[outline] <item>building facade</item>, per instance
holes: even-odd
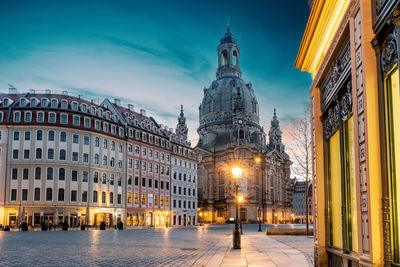
[[[240,165],[244,168],[243,176],[240,182],[239,194],[245,197],[240,209],[240,218],[245,221],[254,222],[258,219],[258,210],[261,210],[262,221],[276,222],[289,220],[291,212],[290,197],[286,191],[290,174],[290,157],[285,153],[281,138],[282,133],[279,128],[279,122],[275,113],[269,134],[269,144],[266,143],[266,135],[263,128],[259,122],[259,108],[257,99],[251,82],[245,83],[241,78],[240,62],[239,58],[240,50],[236,40],[230,32],[228,26],[228,31],[220,41],[218,48],[218,67],[215,80],[210,87],[204,89],[204,95],[199,110],[200,125],[198,129],[199,139],[196,149],[200,162],[198,166],[199,207],[203,222],[224,223],[235,218],[235,211],[234,182],[232,178],[231,168],[235,165]],[[259,157],[258,164],[254,161]]]
[[[34,226],[39,225],[43,222],[49,225],[54,225],[66,222],[71,226],[77,226],[84,223],[89,215],[90,224],[97,225],[101,222],[112,225],[124,220],[125,209],[124,204],[125,194],[124,190],[125,156],[126,146],[124,138],[124,130],[110,113],[100,106],[76,97],[54,94],[48,91],[44,94],[37,94],[33,91],[26,94],[17,94],[11,90],[10,94],[1,94],[0,117],[2,126],[2,162],[3,166],[1,176],[4,209],[0,224],[16,226],[20,205],[25,208],[27,224]]]
[[[126,203],[127,219],[126,223],[127,227],[144,226],[164,227],[170,224],[169,218],[170,210],[170,194],[171,144],[168,137],[160,126],[152,117],[148,117],[143,109],[138,112],[134,111],[133,106],[128,104],[128,108],[123,107],[118,99],[113,103],[107,99],[103,103],[114,115],[119,117],[120,121],[126,126],[127,144],[127,166],[126,179],[127,183],[126,190]]]
[[[181,111],[175,132],[169,131],[168,134],[170,138],[172,146],[171,155],[171,166],[172,172],[171,183],[172,187],[171,196],[172,203],[171,210],[171,226],[180,226],[197,225],[197,159],[194,151],[187,139],[187,133],[188,131],[183,110],[183,106],[181,106]]]
[[[312,73],[313,81],[309,90],[311,106],[311,116],[313,139],[313,174],[315,262],[317,266],[384,266],[396,266],[400,265],[399,222],[400,217],[399,200],[400,185],[399,162],[400,132],[397,126],[399,113],[399,73],[398,73],[400,14],[399,1],[385,0],[348,0],[344,1],[313,1],[311,12],[295,64],[297,68]]]
[[[306,218],[306,201],[305,196],[306,198],[306,191],[307,192],[308,212],[308,217],[309,223],[312,223],[313,216],[312,215],[312,182],[310,181],[307,186],[307,190],[306,189],[306,183],[307,182],[303,181],[296,180],[294,184],[292,196],[292,203],[293,217],[294,221],[300,223],[304,223],[307,221]]]

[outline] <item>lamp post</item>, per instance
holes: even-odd
[[[240,232],[242,236],[243,234],[242,219],[239,211],[239,220],[240,224],[239,228],[240,226]],[[241,205],[243,201],[243,196],[238,196],[239,207],[241,208]]]
[[[258,210],[259,224],[258,232],[262,232],[261,223],[261,208],[259,205]]]
[[[233,248],[236,249],[241,249],[241,238],[239,230],[238,221],[238,197],[239,179],[241,178],[242,172],[242,168],[235,166],[237,167],[233,167],[232,170],[233,179],[235,179],[235,189],[236,209],[236,217],[234,233],[233,238]]]
[[[258,208],[258,221],[259,225],[258,232],[262,232],[261,225],[261,207],[263,200],[263,184],[261,187],[261,204]],[[254,160],[256,164],[260,164],[262,161],[261,157],[255,157]],[[263,181],[262,174],[261,172],[261,181]],[[262,172],[262,167],[261,170]]]

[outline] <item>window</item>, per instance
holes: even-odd
[[[68,124],[68,115],[66,114],[61,114],[60,123],[63,124]]]
[[[87,202],[87,191],[82,191],[82,202]]]
[[[110,185],[114,185],[114,174],[111,174],[110,177],[109,183]]]
[[[164,181],[161,181],[160,184],[160,188],[163,189],[164,189]]]
[[[71,193],[71,202],[76,202],[77,200],[77,191],[76,190],[72,190]]]
[[[24,159],[29,159],[30,154],[30,150],[24,150]]]
[[[28,130],[26,133],[25,131],[25,140],[28,141],[31,139],[31,134]]]
[[[139,147],[139,146],[135,146],[135,154],[139,154],[139,150],[140,152]]]
[[[128,152],[132,152],[133,151],[133,147],[130,143],[128,146]]]
[[[66,132],[61,132],[60,135],[60,142],[66,142],[67,137]]]
[[[154,186],[157,190],[158,186],[158,180],[154,180]]]
[[[145,161],[142,161],[142,171],[146,171],[147,170],[147,166]]]
[[[23,201],[27,201],[28,197],[28,189],[22,189],[22,196],[21,200]]]
[[[82,175],[82,182],[88,182],[88,172],[83,172]]]
[[[137,186],[138,186],[138,181],[139,177],[137,176],[135,176],[135,178],[134,185]]]
[[[17,197],[17,189],[12,189],[11,192],[11,201],[16,201]]]
[[[108,132],[108,124],[107,123],[103,123],[103,130],[104,132]]]
[[[99,164],[99,154],[95,154],[94,158],[94,162],[95,164]]]
[[[152,179],[149,179],[148,182],[148,187],[151,188],[152,186]]]
[[[89,118],[85,118],[84,121],[84,127],[86,128],[90,128],[90,119]]]
[[[84,136],[84,145],[89,145],[89,137],[88,136]]]
[[[78,110],[78,103],[76,102],[72,102],[71,105],[72,109],[74,110]]]
[[[121,194],[118,194],[117,197],[117,204],[121,204]]]
[[[66,160],[66,150],[62,149],[60,151],[60,157],[59,155],[60,160]]]
[[[128,185],[132,185],[132,175],[128,175]]]
[[[168,206],[169,206],[169,198],[170,197],[166,196],[165,205]]]
[[[73,116],[73,125],[76,126],[80,126],[80,117],[78,116]]]
[[[114,200],[113,193],[113,192],[110,192],[110,204],[113,204],[113,198]]]
[[[19,132],[15,131],[17,132],[14,132],[14,136],[13,140],[16,141],[17,141],[21,138],[19,138],[19,135],[20,137]]]
[[[107,165],[107,156],[103,156],[103,165]]]
[[[71,180],[73,181],[77,181],[78,176],[78,172],[75,170],[73,170],[71,174]]]
[[[142,156],[146,156],[146,152],[147,152],[146,148],[142,148]]]
[[[99,147],[99,137],[95,137],[95,147]]]
[[[73,152],[72,155],[72,161],[78,161],[79,156],[78,152]]]
[[[36,140],[38,141],[42,141],[43,137],[43,133],[42,130],[38,130],[36,134]]]
[[[60,168],[59,171],[59,180],[63,180],[61,181],[65,180],[65,169],[64,168]]]
[[[169,190],[169,182],[167,180],[166,185],[166,190]]]
[[[89,154],[88,153],[84,153],[83,156],[83,162],[88,163],[89,159]]]
[[[14,122],[20,122],[21,118],[21,113],[19,112],[14,112]]]
[[[122,186],[122,180],[120,176],[118,178],[118,186]]]
[[[135,193],[134,196],[134,204],[138,204],[138,193]]]
[[[142,205],[145,205],[146,203],[146,199],[145,194],[142,194]]]
[[[67,109],[68,107],[68,101],[66,100],[62,100],[61,103],[61,108],[63,109]]]
[[[158,204],[158,195],[154,195],[154,205],[157,206]]]
[[[115,165],[115,158],[113,157],[111,157],[110,164],[111,167],[114,167]]]
[[[142,187],[145,187],[146,185],[146,179],[144,178],[142,178]]]
[[[34,201],[40,201],[40,188],[35,188],[34,191]]]
[[[106,179],[107,181],[106,177],[106,173],[103,173],[102,176],[102,184],[106,184]]]
[[[93,192],[93,202],[96,203],[98,202],[98,193],[95,189]]]
[[[42,112],[38,112],[37,115],[37,122],[44,122],[44,113]]]
[[[138,171],[139,167],[139,160],[135,160],[135,169],[137,169]]]
[[[111,150],[114,151],[115,151],[115,143],[113,140],[111,143]]]
[[[47,170],[47,180],[53,180],[54,172],[53,168],[52,167],[48,167]]]
[[[100,122],[99,121],[95,121],[95,128],[96,130],[100,130]]]
[[[58,107],[58,103],[57,99],[52,99],[51,102],[51,107],[53,108],[57,108]]]
[[[56,121],[56,114],[54,113],[49,113],[49,118],[48,119],[49,123],[55,123]]]
[[[46,191],[46,201],[52,201],[52,188],[47,188]]]
[[[18,169],[13,168],[12,171],[12,179],[14,180],[18,179]]]
[[[176,188],[178,187],[174,186],[173,187],[173,194],[176,194],[177,193]]]
[[[18,159],[19,155],[19,150],[13,150],[13,159]]]
[[[103,141],[103,148],[106,149],[107,149],[108,145],[107,141],[105,138]]]
[[[59,188],[58,191],[58,201],[64,201],[64,191],[66,191],[62,188]]]
[[[73,143],[79,143],[79,136],[76,134],[74,134],[73,137]]]
[[[127,201],[130,205],[132,201],[132,196],[131,192],[128,192],[127,195]]]
[[[23,180],[28,180],[29,176],[29,169],[24,168],[23,171]]]
[[[35,180],[40,180],[41,178],[41,168],[40,167],[36,167],[35,170]]]
[[[94,183],[98,183],[99,172],[98,174],[98,172],[94,172],[93,181]]]
[[[50,159],[54,159],[54,149],[50,148],[48,150],[48,154],[47,158]]]
[[[55,139],[55,132],[53,131],[49,131],[48,136],[48,141],[54,141]]]
[[[133,166],[133,159],[129,158],[128,161],[128,168],[132,168]]]
[[[102,194],[102,203],[106,203],[106,192],[103,191]]]

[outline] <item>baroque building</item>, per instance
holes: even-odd
[[[181,110],[177,126],[174,133],[172,130],[166,132],[170,138],[172,147],[171,154],[171,185],[172,189],[171,194],[171,226],[180,226],[197,225],[197,158],[193,148],[187,138],[188,129],[186,123],[186,119],[184,115],[183,106],[181,106]]]
[[[313,167],[313,201],[315,256],[315,266],[400,266],[400,193],[400,131],[398,126],[400,113],[399,74],[400,0],[342,0],[340,1],[313,1],[311,11],[296,60],[295,67],[312,74],[313,79],[310,89]]]
[[[231,171],[232,165],[239,164],[244,168],[243,176],[240,182],[239,194],[245,197],[240,209],[240,216],[242,220],[250,222],[256,221],[258,217],[258,210],[261,209],[261,220],[270,222],[289,221],[291,216],[290,197],[287,192],[291,162],[289,156],[285,153],[278,121],[275,111],[269,134],[269,144],[266,143],[266,136],[263,128],[259,122],[259,105],[251,82],[245,83],[241,77],[242,73],[239,64],[240,49],[228,26],[227,32],[220,41],[218,48],[218,68],[216,74],[216,80],[212,82],[210,87],[204,89],[204,96],[199,108],[199,118],[200,124],[198,128],[199,140],[196,148],[200,161],[198,167],[198,189],[200,214],[204,214],[201,221],[216,223],[224,223],[235,218],[235,209],[234,184]],[[255,162],[256,157],[260,159],[259,163]]]

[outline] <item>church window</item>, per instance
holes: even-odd
[[[242,139],[244,138],[244,131],[243,130],[239,130],[239,138]]]
[[[236,66],[240,65],[238,63],[238,56],[237,51],[233,51],[233,62],[235,66]]]
[[[222,53],[222,57],[223,65],[228,65],[228,53],[225,49]]]

